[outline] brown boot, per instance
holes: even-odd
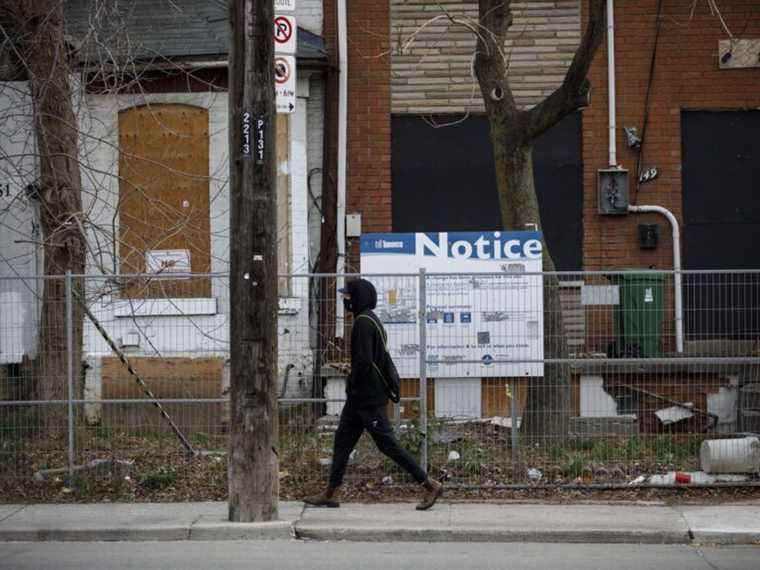
[[[338,501],[334,499],[336,489],[328,486],[324,491],[318,494],[305,497],[303,501],[307,505],[318,507],[333,508],[338,508],[340,505]]]
[[[416,510],[428,510],[436,503],[437,499],[443,495],[443,485],[435,480],[428,478],[423,484],[425,490],[421,502],[416,506]]]

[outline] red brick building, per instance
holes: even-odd
[[[760,223],[760,211],[749,188],[758,188],[757,136],[760,132],[760,63],[746,55],[721,65],[720,41],[731,40],[742,49],[760,51],[760,6],[751,0],[720,1],[720,13],[712,12],[707,3],[688,0],[614,2],[617,94],[617,163],[628,170],[632,204],[656,204],[671,210],[681,223],[685,268],[760,267],[760,255],[748,239],[752,224]],[[473,49],[454,26],[434,30],[430,20],[438,14],[422,3],[399,0],[376,2],[358,0],[348,5],[348,100],[347,212],[362,214],[362,232],[391,231],[434,230],[423,215],[416,225],[398,190],[408,172],[404,165],[417,159],[407,144],[399,161],[398,146],[405,143],[402,121],[435,117],[458,120],[471,113],[462,124],[483,122],[478,91],[471,98],[467,85],[475,85],[464,64],[457,67],[455,61]],[[570,198],[571,209],[556,201],[558,192],[548,193],[541,201],[544,230],[559,235],[563,225],[577,225],[578,250],[561,269],[588,269],[635,267],[672,268],[671,232],[666,220],[656,214],[605,217],[598,214],[597,169],[608,167],[608,111],[607,50],[604,40],[590,69],[591,105],[580,113],[578,129],[568,131],[572,145],[577,145],[578,195]],[[548,94],[559,82],[578,42],[586,14],[586,1],[543,2],[514,2],[515,20],[506,48],[519,64],[510,75],[518,103],[528,107]],[[654,249],[641,249],[636,230],[641,222],[659,225],[659,242]],[[732,256],[705,250],[709,236],[717,233],[734,243]],[[335,38],[335,0],[325,1],[325,37],[328,47]],[[481,148],[471,149],[469,142],[457,150],[476,168],[491,160]],[[437,215],[446,218],[472,195],[469,188],[461,188],[459,196],[444,203]],[[714,154],[709,165],[697,149],[705,145],[737,149],[738,158]],[[706,187],[705,168],[728,183],[712,190],[722,206],[716,211]],[[492,208],[484,203],[482,220],[470,217],[468,229],[490,229],[494,224]],[[627,146],[623,127],[635,127],[640,135],[646,128],[641,153]],[[558,165],[566,136],[550,142],[545,163]],[[640,154],[642,171],[656,166],[658,177],[638,186],[635,175]],[[440,181],[421,192],[432,200],[452,190]],[[473,18],[477,9],[450,2],[450,15]],[[479,180],[478,196],[496,195],[487,178]],[[429,142],[458,135],[430,128]],[[449,156],[444,155],[428,172],[449,170]],[[543,187],[540,164],[536,164],[540,195]],[[349,266],[356,268],[356,258],[350,256]],[[648,92],[648,118],[643,126]],[[714,132],[714,138],[705,139],[705,132]]]
[[[658,25],[657,0],[645,0],[638,2],[615,2],[615,25],[618,137],[618,162],[633,174],[640,154],[643,167],[657,166],[659,177],[635,190],[635,177],[631,175],[631,202],[635,204],[658,204],[671,210],[682,225],[685,268],[760,268],[760,254],[750,239],[760,221],[760,204],[757,193],[760,183],[760,72],[760,4],[751,0],[720,1],[720,15],[711,13],[706,3],[687,0],[662,1]],[[583,112],[584,269],[626,266],[672,268],[672,246],[668,224],[658,215],[602,217],[597,214],[597,169],[607,164],[607,48],[602,44],[589,75],[593,86],[592,105]],[[745,60],[746,67],[721,68],[719,42],[729,40],[728,30],[737,40],[754,39],[754,61]],[[639,248],[636,238],[636,225],[645,221],[661,224],[660,245],[653,250]],[[649,115],[641,153],[627,147],[621,126],[635,126],[641,132],[649,89]],[[714,243],[714,252],[702,251],[710,242],[705,232],[731,240],[736,253],[727,258],[724,247]],[[705,168],[722,170],[720,187],[700,188],[706,181],[700,179]],[[701,154],[694,145],[714,148],[725,144],[737,151],[726,156],[713,152]],[[694,129],[702,114],[714,136],[705,139],[704,128]],[[711,164],[696,164],[707,159]],[[740,182],[746,187],[733,187]]]
[[[719,13],[706,2],[689,0],[614,1],[616,152],[615,164],[628,172],[631,204],[662,206],[674,214],[681,230],[681,249],[684,269],[760,269],[760,250],[754,245],[760,214],[760,4],[752,0],[718,1]],[[348,3],[348,102],[347,213],[361,213],[362,232],[488,230],[501,228],[487,123],[470,64],[475,45],[471,32],[454,22],[477,19],[477,5],[447,0],[440,4],[415,0],[355,1]],[[534,143],[534,169],[544,232],[559,269],[569,271],[634,268],[672,269],[673,247],[669,222],[660,214],[599,215],[598,170],[609,168],[608,57],[605,36],[588,75],[592,86],[590,106],[567,117]],[[578,45],[588,13],[588,0],[560,0],[552,2],[513,1],[514,22],[504,47],[510,62],[510,84],[519,107],[528,108],[550,94],[561,82]],[[729,331],[756,334],[758,299],[743,297],[726,318],[699,308],[727,306],[714,295],[725,281],[686,277],[684,283],[688,340],[714,339]],[[661,393],[707,407],[706,394],[715,394],[728,380],[694,376],[686,369],[669,371],[672,388],[658,386]],[[611,311],[587,307],[583,352],[602,353],[615,340]],[[335,46],[335,0],[325,0],[325,37],[327,46]],[[662,322],[662,349],[665,355],[675,351],[674,321],[669,315]],[[491,401],[502,389],[483,389],[483,413],[503,410],[504,402]],[[639,238],[639,224],[657,225],[657,244],[645,248]],[[347,270],[358,270],[358,240],[347,239]],[[573,378],[573,409],[582,412],[580,380]],[[624,127],[632,127],[643,141],[637,149],[629,146]],[[326,153],[328,177],[335,177],[335,147]],[[665,286],[664,312],[673,315],[672,287]],[[695,315],[716,326],[708,330],[688,321]],[[639,173],[656,170],[656,178],[639,184]],[[755,280],[740,292],[758,296]],[[646,386],[647,377],[628,379]],[[525,393],[518,393],[522,409]]]

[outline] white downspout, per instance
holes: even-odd
[[[616,94],[615,71],[615,53],[614,30],[614,4],[613,0],[607,0],[607,44],[608,90],[608,113],[609,135],[609,167],[617,167],[616,144]]]
[[[346,0],[337,0],[337,34],[339,72],[338,131],[337,187],[336,210],[336,230],[337,252],[336,272],[338,276],[336,281],[338,289],[344,286],[345,260],[346,251],[345,246],[346,181],[347,145],[347,82],[348,78],[347,59],[347,17]],[[336,337],[343,337],[344,309],[342,301],[338,295],[336,311]]]
[[[676,348],[678,354],[683,353],[684,348],[683,329],[683,312],[682,289],[681,259],[680,254],[680,231],[678,222],[673,213],[661,206],[641,205],[629,205],[628,211],[635,213],[645,213],[650,212],[659,213],[665,216],[670,223],[672,230],[673,252],[674,285]]]

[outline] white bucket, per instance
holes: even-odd
[[[700,461],[702,470],[708,473],[750,473],[760,471],[760,440],[756,437],[744,437],[746,438],[734,439],[706,440],[702,443],[700,451]]]

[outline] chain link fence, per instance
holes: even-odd
[[[758,483],[760,418],[760,271],[681,272],[679,288],[673,272],[640,270],[618,272],[366,275],[378,289],[377,313],[389,331],[391,352],[402,376],[402,401],[388,410],[400,439],[435,476],[459,485],[483,487],[572,485],[585,486]],[[105,473],[114,481],[132,480],[156,489],[181,476],[226,493],[229,371],[229,275],[222,274],[107,276],[74,276],[27,279],[0,278],[0,481],[86,480],[85,475]],[[333,433],[345,398],[342,365],[349,363],[351,315],[345,315],[335,291],[351,276],[297,275],[279,277],[278,357],[281,485],[294,489],[325,480],[329,467]],[[347,481],[371,486],[412,482],[363,437],[348,468]],[[63,292],[62,298],[43,298],[43,290]],[[64,286],[45,288],[52,279]]]

